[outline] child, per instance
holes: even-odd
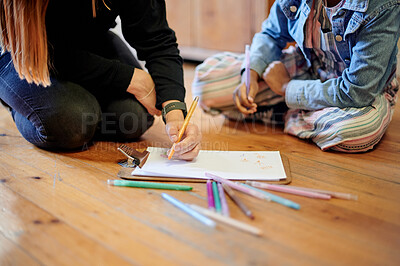
[[[201,96],[201,104],[205,110],[221,112],[230,118],[256,119],[266,122],[278,123],[280,119],[284,120],[284,131],[303,139],[311,139],[323,150],[329,149],[346,152],[363,152],[371,149],[379,142],[390,123],[397,97],[398,83],[395,77],[397,46],[400,29],[400,2],[396,0],[280,0],[275,2],[262,26],[262,31],[254,36],[251,47],[250,88],[248,95],[245,86],[242,66],[243,56],[230,53],[219,54],[208,59],[196,68],[196,75],[193,85],[193,94]],[[296,42],[296,47],[285,48],[290,42]]]

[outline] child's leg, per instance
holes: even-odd
[[[193,95],[200,97],[200,106],[207,112],[213,114],[222,114],[231,119],[238,120],[242,120],[246,119],[260,121],[267,123],[282,123],[284,114],[288,110],[283,97],[276,94],[268,88],[264,81],[259,81],[259,91],[255,98],[258,108],[257,113],[246,116],[239,112],[233,102],[233,93],[236,88],[241,82],[241,77],[240,72],[244,58],[244,54],[237,54],[227,52],[218,54],[206,59],[203,63],[196,67],[195,77],[192,86]],[[302,79],[311,78],[306,65],[305,60],[300,51],[293,47],[288,49],[284,50],[282,55],[281,60],[285,65],[291,77]]]
[[[196,67],[194,79],[192,85],[192,91],[194,96],[200,96],[199,104],[206,112],[219,113],[223,110],[229,110],[234,109],[233,97],[233,93],[236,87],[240,84],[241,80],[240,72],[242,63],[245,55],[226,52],[214,55],[208,58],[201,64]]]
[[[383,94],[377,97],[374,103],[370,106],[359,108],[341,108],[333,107],[315,111],[291,110],[286,114],[285,128],[285,132],[304,139],[312,139],[322,150],[326,150],[330,149],[345,152],[364,152],[373,148],[380,140],[384,134],[391,120],[397,97],[396,93],[399,85],[396,79],[395,78]]]

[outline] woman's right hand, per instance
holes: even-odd
[[[233,99],[234,103],[240,112],[246,115],[248,114],[252,114],[257,111],[257,105],[254,101],[254,99],[259,89],[258,82],[259,76],[257,72],[253,70],[250,70],[250,89],[248,94],[247,96],[247,92],[244,75],[242,75],[242,82],[235,90],[233,94]]]
[[[129,86],[127,92],[133,94],[136,98],[147,110],[151,115],[157,115],[157,116],[161,115],[161,111],[155,108],[156,101],[156,97],[155,84],[150,75],[146,72],[138,68],[136,68],[133,75]]]

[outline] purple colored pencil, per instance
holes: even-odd
[[[250,87],[250,47],[251,46],[247,45],[245,47],[245,82],[247,94],[247,96],[249,95]]]
[[[221,183],[219,182],[217,182],[218,189],[220,198],[222,213],[222,215],[226,216],[230,216],[229,214],[229,210],[225,194],[224,189]]]
[[[212,186],[212,182],[211,180],[207,180],[206,187],[207,185],[207,192],[208,204],[208,208],[214,210],[215,210],[215,204],[213,194]]]
[[[235,183],[231,181],[207,172],[205,174],[206,177],[214,179],[214,181],[222,183],[227,185],[234,189],[235,189],[247,194],[260,199],[264,199],[268,201],[271,201],[270,197],[266,196],[265,194],[246,187],[242,185],[238,184]]]

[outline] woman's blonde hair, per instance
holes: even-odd
[[[49,61],[47,39],[45,19],[49,0],[0,0],[0,39],[1,53],[10,52],[14,66],[21,79],[25,79],[29,83],[34,83],[38,85],[47,86],[51,84],[50,80],[49,67],[50,63]],[[92,0],[93,14],[94,18],[96,15],[96,0]]]
[[[21,79],[25,79],[29,83],[34,83],[38,85],[49,86],[50,82],[48,52],[45,17],[49,0],[0,0],[0,42],[2,53],[7,51],[10,52],[14,66]]]

